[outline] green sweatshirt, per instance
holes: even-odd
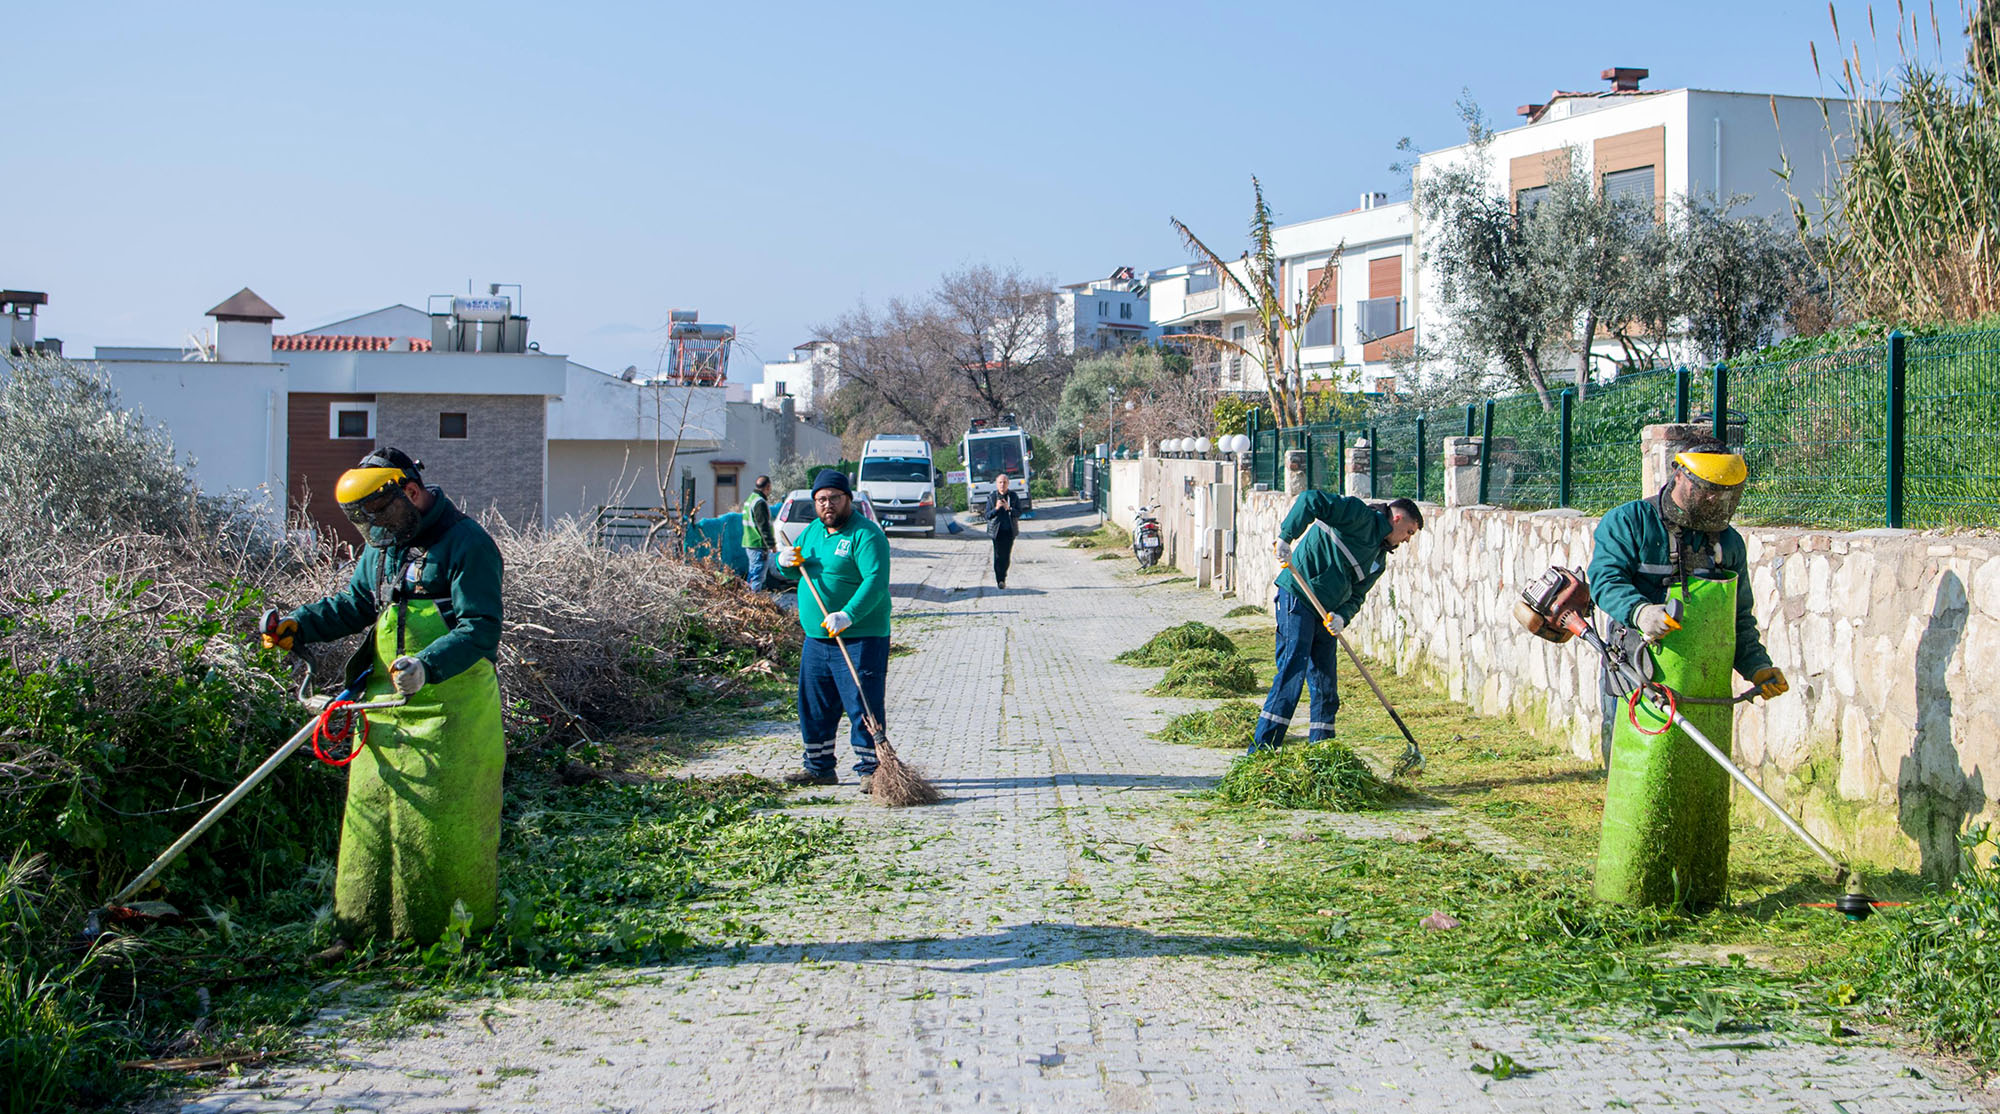
[[[371,629],[378,618],[377,587],[385,561],[393,576],[413,587],[412,598],[435,600],[449,632],[415,655],[423,663],[429,683],[451,679],[482,658],[496,664],[500,639],[502,559],[494,541],[476,521],[464,515],[434,486],[435,503],[423,516],[411,546],[388,550],[372,545],[364,548],[346,590],[295,610],[291,615],[300,625],[299,643],[329,641]],[[413,582],[407,579],[412,547],[426,550]]]
[[[807,637],[828,637],[821,622],[828,611],[846,611],[853,622],[842,637],[887,637],[890,633],[890,555],[887,537],[877,524],[855,510],[838,532],[829,530],[821,520],[814,519],[797,539],[803,565],[827,605],[824,612],[809,590],[799,592],[799,618]]]
[[[1279,528],[1280,539],[1293,544],[1290,567],[1281,571],[1275,582],[1281,588],[1303,598],[1294,575],[1303,576],[1322,607],[1350,622],[1382,573],[1391,523],[1388,512],[1377,510],[1361,499],[1314,490],[1301,494]],[[1334,534],[1346,548],[1346,554],[1334,543]]]
[[[1669,585],[1679,575],[1672,565],[1666,523],[1651,499],[1641,499],[1623,504],[1605,515],[1594,532],[1594,551],[1587,573],[1594,604],[1613,620],[1629,626],[1637,609],[1644,604],[1665,602]],[[1737,573],[1734,669],[1746,679],[1772,662],[1761,640],[1754,614],[1753,594],[1747,571],[1747,550],[1741,534],[1732,527],[1721,532],[1714,557],[1716,568]],[[1701,533],[1682,531],[1684,553],[1695,553],[1707,541]]]

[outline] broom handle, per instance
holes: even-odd
[[[1342,635],[1335,633],[1335,638],[1397,726],[1413,751],[1421,754],[1419,745],[1385,694]],[[1303,577],[1294,570],[1294,581],[1325,622],[1328,613]],[[1284,567],[1290,568],[1289,561],[1282,562]]]
[[[858,696],[863,706],[864,714],[869,721],[866,725],[871,735],[876,737],[878,745],[885,741],[886,733],[868,703],[862,681],[842,638],[836,633],[829,632],[836,643],[855,683]],[[824,600],[810,576],[804,568],[803,559],[798,570],[802,581],[806,585],[824,615],[828,613]]]

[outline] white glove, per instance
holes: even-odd
[[[829,634],[836,636],[850,627],[852,623],[851,617],[844,610],[831,613],[824,617],[822,624]]]
[[[1672,619],[1664,605],[1648,603],[1635,610],[1633,617],[1633,626],[1642,633],[1648,641],[1657,643],[1669,633],[1679,629],[1680,625]]]
[[[426,681],[426,671],[422,662],[416,658],[408,655],[397,658],[391,665],[391,681],[396,691],[405,696],[413,695],[423,687]]]
[[[1274,554],[1281,565],[1288,565],[1291,553],[1291,545],[1280,537],[1274,541]]]
[[[777,561],[780,567],[787,568],[798,568],[802,563],[802,552],[799,546],[788,545],[777,548]]]
[[[1329,633],[1338,636],[1343,632],[1348,622],[1336,612],[1329,612],[1325,617],[1323,624]]]

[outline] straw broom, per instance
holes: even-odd
[[[833,637],[850,672],[863,707],[863,728],[875,742],[878,765],[872,776],[871,795],[881,804],[891,807],[939,803],[943,795],[921,772],[902,762],[889,740],[885,728],[868,703],[861,679],[841,636],[834,632]],[[824,615],[829,612],[813,580],[801,563],[797,571]]]

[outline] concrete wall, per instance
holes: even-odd
[[[1757,618],[1774,660],[1787,674],[1793,690],[1777,700],[1738,707],[1734,753],[1753,777],[1831,845],[1866,860],[1944,875],[1956,867],[1955,834],[1968,819],[2000,819],[2000,674],[1990,665],[2000,651],[2000,540],[1873,531],[1844,534],[1796,530],[1746,529]],[[1587,567],[1597,520],[1566,511],[1522,513],[1480,507],[1426,508],[1428,528],[1389,560],[1387,572],[1350,629],[1358,650],[1438,681],[1452,696],[1488,713],[1516,715],[1586,759],[1597,755],[1597,663],[1586,647],[1541,642],[1522,631],[1510,614],[1519,589],[1551,564]],[[1269,607],[1276,570],[1270,543],[1291,500],[1279,493],[1250,493],[1238,511],[1239,595]],[[1739,796],[1738,806],[1760,824],[1767,816]]]
[[[124,407],[140,410],[146,424],[164,426],[180,459],[194,458],[193,473],[201,491],[211,495],[240,490],[267,508],[274,524],[282,521],[287,470],[286,419],[287,375],[282,364],[99,360],[95,363],[107,374]]]
[[[425,482],[439,485],[461,510],[474,516],[496,513],[515,527],[544,525],[546,462],[546,400],[540,395],[377,394],[376,399],[376,443],[401,449],[423,463]],[[467,437],[460,439],[440,438],[440,413],[465,413]]]

